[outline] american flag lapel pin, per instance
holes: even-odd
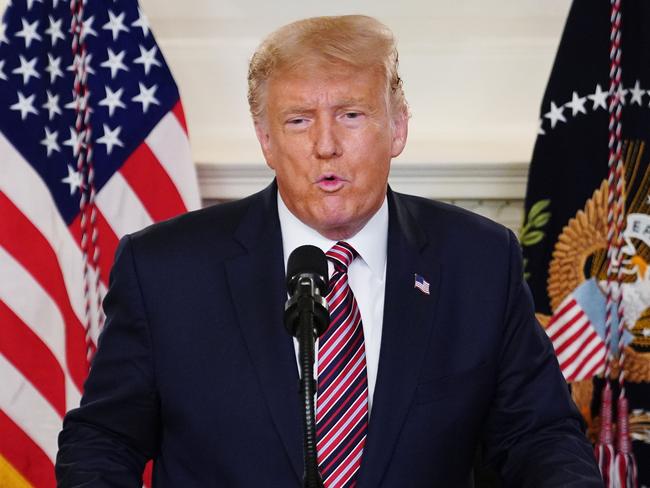
[[[430,294],[430,286],[429,282],[424,279],[424,277],[416,273],[414,275],[414,288],[418,289],[422,293],[428,295]]]

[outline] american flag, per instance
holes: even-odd
[[[416,288],[420,290],[423,294],[429,295],[430,293],[430,284],[420,275],[415,273],[414,278],[414,288]]]
[[[12,0],[0,24],[0,486],[55,486],[53,467],[57,449],[57,436],[65,412],[77,405],[102,321],[98,306],[106,288],[114,251],[121,235],[200,206],[199,195],[178,90],[144,16],[135,0]]]
[[[605,344],[578,301],[573,294],[569,294],[557,308],[547,326],[546,331],[550,338],[555,350],[561,370],[566,380],[572,382],[591,378],[603,372],[605,363]]]

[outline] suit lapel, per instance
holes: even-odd
[[[236,232],[236,238],[245,249],[244,253],[226,262],[226,271],[242,333],[255,369],[275,427],[281,439],[298,479],[302,480],[303,464],[300,398],[298,392],[298,374],[293,342],[283,326],[283,305],[286,300],[285,277],[281,233],[277,212],[276,187],[274,183],[261,194],[262,205],[251,204],[248,212]]]
[[[418,375],[433,324],[441,273],[439,261],[432,259],[425,260],[422,253],[427,245],[427,239],[398,196],[389,190],[389,226],[385,299],[382,335],[377,381],[374,393],[366,446],[358,481],[360,487],[378,487],[390,461],[395,445],[415,392]],[[430,283],[430,294],[426,295],[414,287],[414,276],[416,272]]]

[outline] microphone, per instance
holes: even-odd
[[[289,298],[285,304],[284,322],[289,334],[298,338],[299,348],[300,377],[299,388],[302,399],[303,443],[304,465],[303,488],[324,488],[323,482],[318,468],[317,449],[317,439],[315,421],[315,407],[314,403],[317,387],[314,376],[315,341],[329,326],[329,314],[326,300],[328,268],[325,254],[317,246],[305,245],[295,249],[289,257],[287,265],[287,286]]]
[[[327,328],[329,324],[329,315],[327,303],[324,297],[327,293],[327,279],[328,273],[327,258],[320,248],[310,245],[304,245],[295,249],[289,257],[287,267],[287,287],[289,298],[285,304],[285,325],[290,335],[298,337],[299,318],[302,313],[310,313],[313,317],[316,336],[320,336]]]

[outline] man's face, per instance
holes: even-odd
[[[330,239],[338,240],[351,237],[359,231],[380,207],[385,197],[391,158],[399,155],[404,147],[407,133],[407,114],[391,115],[384,78],[371,70],[363,71],[347,67],[340,67],[332,70],[314,70],[277,74],[267,82],[265,114],[256,124],[256,130],[267,164],[275,171],[280,194],[290,211],[303,222]]]

